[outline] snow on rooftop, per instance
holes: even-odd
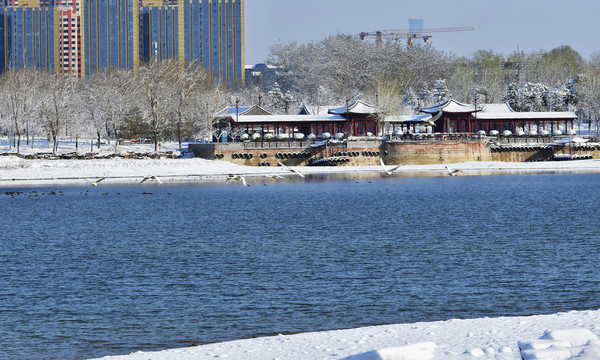
[[[329,110],[333,108],[333,106],[321,106],[309,105],[305,105],[304,108],[311,115],[317,115],[328,114]]]
[[[557,119],[572,120],[577,119],[577,115],[573,112],[501,112],[497,113],[487,112],[478,112],[476,117],[483,120],[487,119],[510,120],[514,119],[521,120],[547,120],[551,119],[555,120]]]
[[[385,117],[384,122],[393,123],[421,123],[426,121],[430,121],[433,117],[429,114],[423,114],[419,115],[393,115]]]
[[[493,103],[491,104],[482,104],[480,105],[481,109],[479,113],[509,113],[514,111],[510,106],[508,103]]]
[[[421,108],[420,111],[426,113],[435,114],[441,111],[448,113],[463,113],[474,112],[475,108],[473,105],[461,103],[451,99],[439,104],[434,106]]]
[[[339,115],[323,114],[321,115],[242,115],[238,117],[238,123],[291,123],[299,123],[306,122],[310,123],[319,122],[332,122],[347,121],[344,117]]]
[[[347,108],[343,106],[336,108],[330,109],[329,112],[331,114],[346,114],[347,111],[353,114],[373,114],[376,112],[375,108],[371,105],[364,102],[360,100],[357,100],[350,103]]]

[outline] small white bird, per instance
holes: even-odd
[[[305,177],[301,172],[293,168],[291,168],[283,164],[279,161],[277,161],[280,166],[285,170],[292,172],[298,175],[303,178]]]
[[[98,186],[99,183],[105,179],[107,178],[101,178],[99,179],[94,182],[90,181],[86,179],[87,182],[93,186]]]
[[[279,175],[275,174],[265,174],[264,176],[269,178],[278,179],[283,179],[283,177]]]
[[[381,158],[380,157],[380,162],[383,169],[384,170],[380,170],[381,173],[384,173],[391,176],[395,170],[396,170],[401,166],[399,165],[398,165],[388,169]]]
[[[456,169],[453,170],[447,166],[445,166],[446,170],[447,170],[447,174],[450,176],[457,176],[457,174],[458,172],[462,172],[462,170]]]
[[[147,175],[149,176],[145,176],[141,181],[140,184],[148,180],[153,180],[160,184],[162,184],[162,183],[159,178],[154,175]]]
[[[244,177],[238,174],[236,175],[229,174],[231,175],[227,175],[225,182],[226,183],[227,183],[232,180],[241,181],[243,184],[243,186],[248,186],[246,181]]]

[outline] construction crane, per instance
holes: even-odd
[[[375,38],[378,46],[380,46],[383,39],[391,39],[397,41],[401,39],[406,39],[408,48],[412,47],[414,43],[414,39],[422,39],[425,43],[432,38],[431,33],[442,32],[467,31],[471,31],[476,30],[471,26],[466,27],[435,28],[429,29],[407,29],[387,30],[383,30],[371,32],[360,32],[359,37],[362,41],[366,38]]]

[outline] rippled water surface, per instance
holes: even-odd
[[[382,179],[295,183],[255,183],[246,189],[240,185],[120,187],[115,186],[0,189],[0,358],[23,359],[74,359],[176,347],[262,335],[456,318],[547,313],[600,307],[599,174]]]

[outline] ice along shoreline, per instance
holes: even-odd
[[[87,185],[103,178],[101,185],[120,184],[139,184],[146,176],[154,176],[160,179],[162,184],[216,184],[223,183],[228,175],[237,174],[244,176],[249,184],[271,182],[275,181],[272,176],[277,175],[285,179],[302,180],[298,175],[278,166],[270,167],[256,167],[244,166],[222,161],[216,161],[194,158],[172,159],[120,159],[68,160],[28,160],[9,156],[0,158],[0,187],[72,185]],[[293,167],[306,176],[305,180],[318,180],[393,177],[419,177],[448,176],[448,168],[461,170],[457,176],[478,176],[512,174],[559,173],[600,173],[600,160],[575,160],[571,161],[514,163],[500,162],[472,162],[453,164],[419,165],[402,165],[391,175],[385,174],[381,166]],[[145,181],[146,184],[153,184],[153,181]]]

